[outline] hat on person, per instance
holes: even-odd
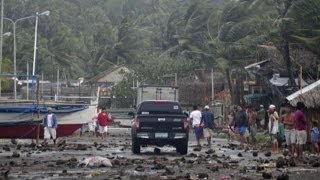
[[[52,108],[50,107],[47,108],[48,111],[52,111]]]
[[[275,109],[277,107],[275,105],[271,104],[269,107],[269,109]]]
[[[261,108],[263,108],[265,106],[261,104],[260,107]]]
[[[209,106],[207,105],[203,108],[205,109],[209,109]]]

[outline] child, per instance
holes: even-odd
[[[316,153],[317,153],[318,156],[320,154],[318,142],[319,139],[319,135],[318,124],[315,120],[313,123],[313,126],[311,132],[311,137],[312,143]]]
[[[226,127],[227,127],[226,133],[228,134],[228,141],[231,141],[231,137],[232,139],[235,135],[234,128],[234,112],[233,110],[229,112],[228,119],[228,123]]]
[[[276,111],[276,106],[274,105],[270,105],[269,108],[268,112],[269,116],[269,121],[268,125],[269,129],[269,133],[271,138],[272,145],[272,149],[273,153],[279,153],[279,149],[277,137],[278,131],[279,131],[278,127],[279,123],[278,124],[279,117],[278,113]]]

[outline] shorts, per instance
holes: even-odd
[[[99,132],[102,133],[107,133],[108,129],[108,126],[100,126],[99,124]]]
[[[54,128],[44,127],[44,139],[50,139],[51,138],[55,140],[56,138],[56,133],[57,135],[56,130],[56,128]]]
[[[297,139],[297,143],[298,145],[302,145],[306,144],[307,140],[307,135],[306,130],[298,130],[296,131]]]
[[[247,131],[247,127],[243,126],[239,128],[239,134],[241,135],[245,135],[245,134]]]
[[[213,137],[213,132],[214,134],[213,129],[208,128],[204,128],[203,133],[205,138],[212,137]]]
[[[296,131],[293,129],[285,129],[285,135],[286,143],[287,145],[296,144]]]
[[[194,131],[196,138],[202,138],[203,136],[203,128],[201,127],[194,127]]]
[[[96,127],[96,123],[94,122],[89,122],[88,124],[88,128],[89,132],[95,132]]]

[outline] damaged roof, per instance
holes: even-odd
[[[287,97],[286,98],[290,103],[291,105],[295,106],[297,102],[304,102],[305,106],[309,108],[315,108],[320,107],[320,80],[319,80],[315,82],[290,95]]]

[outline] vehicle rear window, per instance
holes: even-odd
[[[142,102],[139,107],[137,113],[140,114],[181,114],[182,112],[180,105],[176,102],[158,101],[149,101],[145,102]]]

